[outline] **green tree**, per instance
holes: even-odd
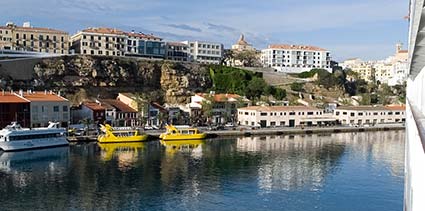
[[[239,60],[242,64],[242,65],[246,67],[250,67],[259,66],[258,55],[256,51],[252,50],[244,50],[246,51],[242,51],[234,52],[234,59]]]
[[[281,100],[285,98],[287,94],[286,95],[286,90],[280,88],[276,88],[276,91],[274,95],[273,95],[276,100]]]
[[[303,91],[303,84],[301,83],[293,82],[290,86],[291,90],[299,92]]]
[[[80,119],[80,123],[84,125],[85,133],[85,135],[89,135],[90,126],[95,122],[91,119],[89,118],[85,118],[81,120]]]
[[[264,92],[264,90],[267,86],[266,82],[261,78],[253,78],[248,84],[246,88],[245,95],[250,99],[259,99],[260,97]]]

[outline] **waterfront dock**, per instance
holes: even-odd
[[[386,124],[384,125],[379,125],[367,127],[349,127],[345,126],[327,127],[307,127],[303,128],[299,127],[293,128],[263,128],[257,129],[237,128],[233,128],[224,130],[210,131],[204,131],[209,138],[222,137],[229,137],[250,136],[273,135],[282,135],[305,134],[337,133],[354,132],[379,131],[400,130],[404,130],[405,126],[402,124]],[[69,136],[67,141],[74,142],[93,142],[97,141],[97,136]],[[164,132],[163,130],[150,130],[145,132],[149,135],[149,140],[158,140],[160,134]]]

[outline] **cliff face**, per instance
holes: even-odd
[[[56,58],[44,59],[34,66],[33,77],[31,81],[23,82],[27,87],[40,90],[49,89],[60,90],[68,94],[67,96],[71,98],[83,90],[86,97],[113,97],[119,92],[134,92],[143,93],[154,98],[153,100],[162,100],[167,103],[173,104],[178,103],[187,103],[194,91],[204,91],[212,86],[212,82],[210,78],[208,68],[199,64],[189,63],[181,63],[131,58],[111,57],[103,57],[81,56],[65,56]],[[22,83],[19,88],[23,87]]]

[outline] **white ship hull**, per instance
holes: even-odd
[[[32,149],[41,148],[55,147],[60,146],[69,145],[68,141],[67,141],[65,135],[60,137],[46,138],[38,139],[24,140],[20,140],[5,142],[4,141],[0,142],[0,148],[4,151],[15,151]]]

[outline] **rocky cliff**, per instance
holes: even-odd
[[[118,92],[134,92],[144,94],[151,97],[152,99],[172,104],[181,103],[187,103],[190,96],[196,91],[204,91],[212,86],[212,82],[210,78],[208,68],[205,66],[193,63],[184,63],[156,60],[150,60],[135,58],[107,57],[90,56],[66,56],[54,58],[43,59],[36,64],[33,69],[33,76],[31,80],[23,81],[13,81],[8,78],[6,84],[3,84],[3,88],[44,90],[49,89],[60,91],[67,94],[68,98],[77,103],[85,98],[96,97],[108,98],[115,97]]]

